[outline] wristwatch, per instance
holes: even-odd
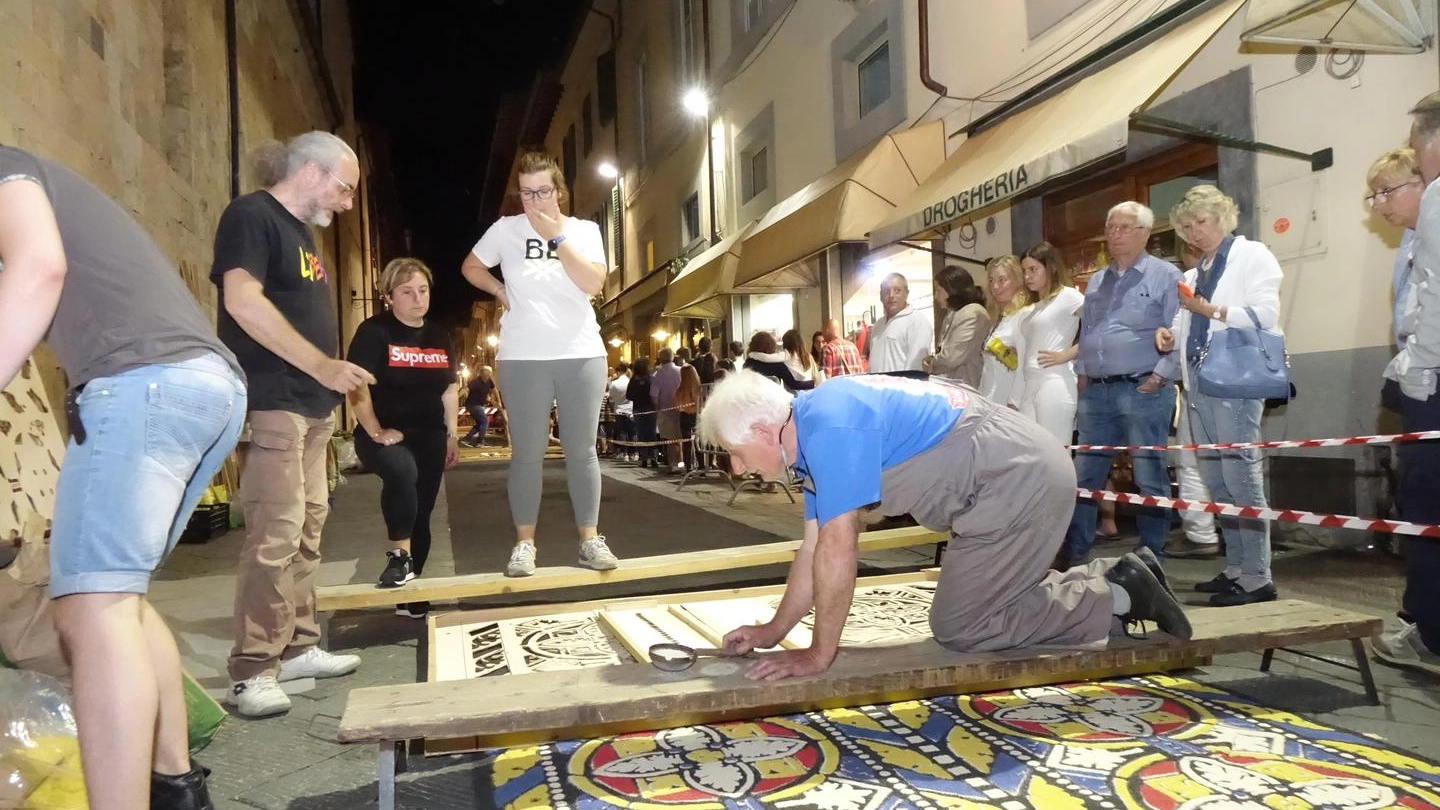
[[[561,243],[566,240],[566,235],[563,233],[547,241],[551,251],[557,250]]]

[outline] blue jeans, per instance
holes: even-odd
[[[1406,536],[1405,541],[1406,583],[1403,598],[1403,609],[1416,626],[1421,638],[1430,651],[1440,654],[1440,586],[1440,538]],[[1401,516],[1405,521],[1433,524],[1440,524],[1440,460],[1440,439],[1398,444],[1397,454],[1400,465],[1399,502]],[[1404,428],[1408,432],[1440,430],[1440,394],[1433,394],[1424,401],[1404,395],[1400,397]]]
[[[1262,508],[1267,506],[1264,485],[1263,452],[1254,448],[1230,450],[1196,450],[1201,475],[1214,502]],[[1260,437],[1260,421],[1264,406],[1263,399],[1223,399],[1192,391],[1187,394],[1191,429],[1196,444],[1222,444],[1257,442]],[[1271,556],[1268,520],[1220,516],[1218,521],[1224,533],[1227,564],[1224,574],[1238,580],[1241,588],[1254,590],[1271,582],[1270,564]]]
[[[226,363],[213,353],[176,363],[144,366],[87,383],[77,402],[87,437],[82,445],[70,440],[58,481],[52,534],[50,595],[55,598],[77,593],[146,593],[151,575],[178,542],[191,514],[223,462],[235,445],[246,415],[246,388]]]
[[[1153,394],[1138,393],[1136,382],[1119,381],[1108,383],[1091,382],[1079,393],[1077,412],[1079,443],[1105,445],[1166,445],[1176,396],[1175,386],[1166,384]],[[1088,554],[1094,542],[1098,503],[1091,499],[1078,499],[1066,536],[1064,554],[1068,561],[1080,561]],[[1143,494],[1168,497],[1171,492],[1164,451],[1131,451],[1135,483]],[[1111,468],[1114,453],[1110,451],[1078,451],[1074,457],[1079,488],[1095,490],[1103,489]],[[1136,519],[1142,545],[1149,547],[1158,556],[1162,555],[1172,511],[1164,507],[1137,507]]]

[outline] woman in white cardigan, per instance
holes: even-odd
[[[1278,330],[1282,271],[1274,255],[1262,244],[1231,234],[1238,222],[1238,209],[1233,200],[1211,185],[1200,185],[1189,190],[1171,212],[1171,221],[1185,240],[1204,254],[1199,265],[1184,276],[1194,295],[1180,294],[1181,307],[1171,328],[1157,329],[1156,342],[1161,352],[1180,349],[1185,401],[1195,442],[1202,444],[1250,443],[1259,441],[1263,399],[1228,399],[1206,395],[1198,390],[1194,378],[1195,365],[1212,338],[1225,329],[1257,329]],[[1226,543],[1226,567],[1213,579],[1195,586],[1198,591],[1211,593],[1210,603],[1224,606],[1274,600],[1278,597],[1270,573],[1269,523],[1263,520],[1221,517]],[[1215,502],[1266,508],[1262,455],[1258,449],[1198,451],[1200,470]]]

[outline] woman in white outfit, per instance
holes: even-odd
[[[1022,337],[1019,327],[1019,312],[1030,303],[1030,296],[1023,283],[1023,273],[1019,258],[1013,255],[1004,255],[990,260],[986,267],[988,297],[987,306],[993,326],[985,342],[985,354],[979,390],[982,395],[993,402],[1004,405],[1010,403],[1019,360],[1023,355]]]
[[[1074,430],[1077,398],[1076,376],[1072,366],[1084,297],[1072,284],[1070,274],[1059,251],[1048,242],[1042,242],[1028,250],[1021,262],[1025,287],[1037,300],[1023,312],[1021,324],[1024,351],[1012,397],[1017,399],[1020,412],[1032,418],[1064,444],[1070,445]]]
[[[812,382],[817,385],[824,381],[824,373],[806,345],[799,331],[792,328],[783,334],[781,344],[785,357],[783,361],[798,381],[805,382]]]
[[[1259,440],[1264,399],[1222,398],[1199,391],[1195,378],[1196,365],[1209,345],[1227,329],[1257,329],[1278,331],[1279,293],[1283,270],[1265,245],[1231,234],[1238,222],[1238,209],[1233,200],[1211,185],[1199,185],[1187,192],[1171,213],[1171,219],[1184,239],[1204,254],[1199,266],[1185,274],[1193,295],[1180,295],[1180,308],[1171,327],[1157,329],[1156,344],[1161,353],[1179,349],[1191,431],[1197,444],[1253,443]],[[1220,517],[1226,540],[1226,566],[1216,577],[1195,587],[1211,595],[1210,604],[1224,606],[1275,600],[1277,596],[1270,569],[1269,523],[1259,519]],[[1201,474],[1216,502],[1266,508],[1262,451],[1251,449],[1198,451]]]

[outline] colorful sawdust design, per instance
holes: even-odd
[[[1156,676],[905,702],[511,749],[497,753],[491,801],[499,807],[750,809],[889,810],[952,808],[1003,810],[1415,810],[1440,807],[1440,768],[1371,739],[1326,727],[1181,678]]]

